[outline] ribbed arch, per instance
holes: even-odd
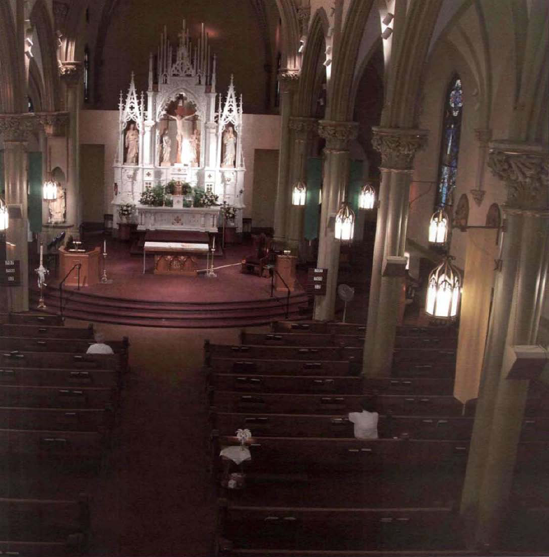
[[[0,105],[2,112],[17,112],[23,110],[23,104],[26,100],[21,93],[22,89],[21,85],[23,76],[22,68],[19,67],[18,61],[18,57],[13,55],[18,51],[12,11],[9,2],[4,1],[0,3],[0,70],[2,73],[2,79],[0,79]]]

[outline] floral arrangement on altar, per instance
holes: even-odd
[[[118,212],[121,220],[126,220],[130,219],[133,214],[135,206],[134,205],[130,203],[126,203],[119,206]]]
[[[205,192],[205,191],[199,188],[195,188],[194,193],[194,207],[210,207],[218,205],[218,196],[213,193],[209,191]]]
[[[160,184],[150,187],[146,187],[142,193],[139,202],[140,204],[148,206],[154,206],[159,207],[164,205],[165,197],[165,188]]]

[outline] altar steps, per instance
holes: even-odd
[[[282,297],[257,300],[203,303],[183,302],[179,303],[167,302],[153,302],[101,296],[70,290],[63,293],[64,317],[88,321],[139,326],[178,328],[211,328],[240,327],[266,324],[286,317],[286,298]],[[308,296],[304,293],[297,293],[290,297],[288,318],[293,319],[308,318]],[[59,291],[49,287],[44,294],[47,306],[46,313],[59,314]],[[38,303],[38,291],[31,288],[31,308]]]

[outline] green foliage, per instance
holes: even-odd
[[[148,206],[155,206],[159,207],[164,205],[165,195],[165,189],[163,185],[159,184],[155,186],[146,188],[143,192],[139,201],[140,204]]]

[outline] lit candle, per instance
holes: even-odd
[[[40,265],[42,268],[43,264],[43,244],[40,244]]]
[[[215,251],[215,236],[213,237],[212,250]]]
[[[103,248],[103,252],[106,253],[107,249],[106,248],[106,240],[104,240]]]

